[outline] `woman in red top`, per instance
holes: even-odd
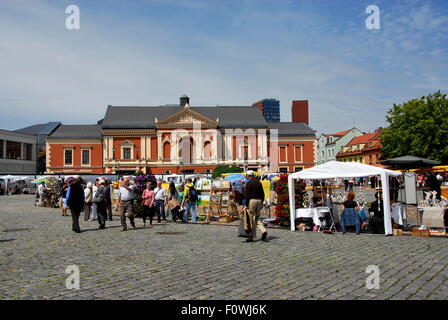
[[[154,192],[152,186],[152,185],[149,181],[146,186],[146,188],[143,192],[142,196],[143,216],[143,225],[146,226],[146,218],[149,217],[150,222],[150,226],[152,223],[154,215],[154,200],[155,200],[154,196]]]

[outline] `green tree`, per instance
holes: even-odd
[[[217,166],[214,170],[212,175],[212,179],[216,179],[216,178],[221,176],[222,173],[238,173],[243,172],[243,169],[237,166],[224,166],[220,165],[222,166]]]
[[[418,99],[414,99],[400,105],[394,104],[392,108],[388,111],[386,118],[389,124],[388,128],[383,129],[382,138],[383,149],[382,147],[383,158],[391,158],[408,155],[412,155],[441,161],[448,164],[448,101],[446,95],[438,91]]]

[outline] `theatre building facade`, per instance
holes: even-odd
[[[182,96],[179,105],[171,105],[147,107],[128,107],[108,106],[104,119],[93,125],[62,125],[46,139],[47,174],[133,174],[138,171],[155,174],[194,173],[211,173],[217,165],[238,166],[244,169],[272,172],[292,172],[313,166],[316,161],[316,151],[317,145],[315,132],[305,122],[267,122],[258,108],[247,106],[234,106],[198,107],[190,106],[188,97]]]

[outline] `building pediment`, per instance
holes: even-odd
[[[162,120],[156,119],[155,123],[157,129],[164,128],[193,128],[193,125],[199,125],[200,123],[201,128],[218,128],[218,119],[214,120],[207,117],[202,114],[195,111],[190,108],[184,108],[184,109]]]

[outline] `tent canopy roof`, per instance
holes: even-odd
[[[401,175],[401,172],[398,172],[377,167],[356,162],[349,162],[329,161],[329,162],[307,169],[303,170],[299,172],[293,173],[290,176],[291,179],[324,179],[337,178],[358,177],[362,177],[378,175],[385,173],[389,175],[396,176]]]
[[[398,157],[382,161],[381,160],[381,164],[389,165],[394,166],[400,167],[411,166],[432,166],[439,165],[442,163],[439,161],[428,159],[423,158],[410,155],[406,156]]]

